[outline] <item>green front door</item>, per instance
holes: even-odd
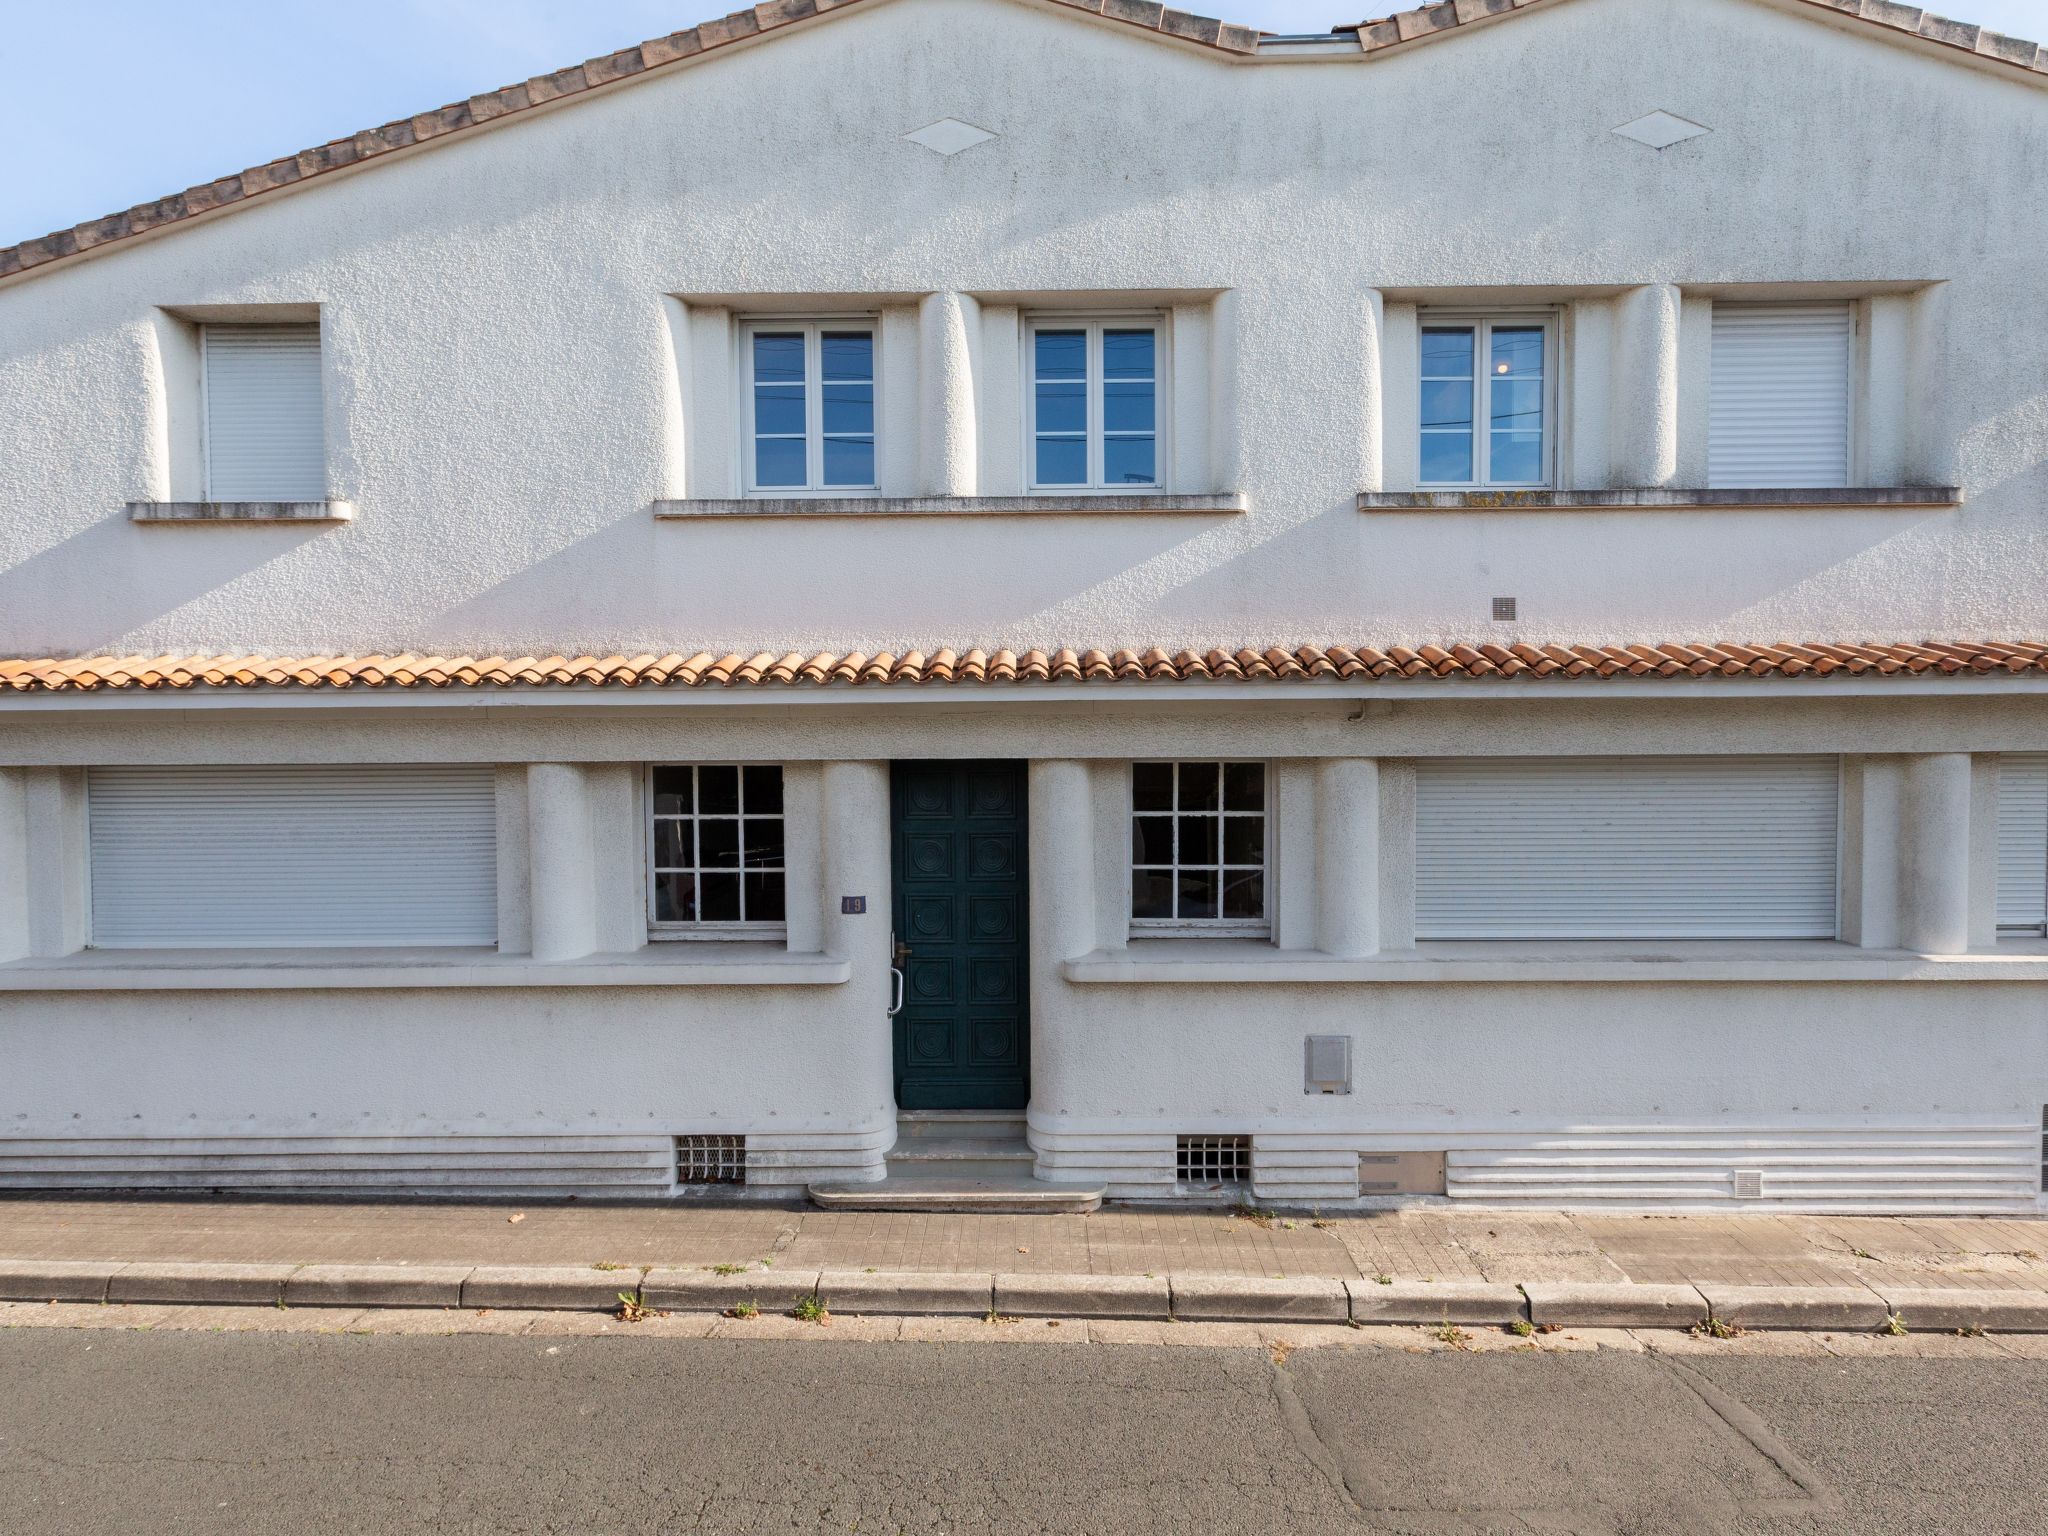
[[[1022,1109],[1028,1098],[1027,896],[1024,764],[1011,761],[920,761],[895,763],[892,773],[893,924],[904,978],[902,1007],[894,1021],[896,1100],[902,1109]]]

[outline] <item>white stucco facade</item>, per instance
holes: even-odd
[[[2048,352],[2027,336],[2048,267],[2048,79],[1792,0],[1559,0],[1374,55],[1333,39],[1234,55],[1030,0],[861,0],[860,5],[0,283],[0,657],[555,655],[1558,644],[2038,644],[2048,633]],[[1042,1176],[1174,1199],[1177,1136],[1250,1136],[1256,1196],[1334,1206],[1376,1198],[1366,1155],[1443,1157],[1442,1196],[1479,1202],[1971,1211],[2038,1207],[2048,1091],[2048,939],[1998,922],[2002,772],[2048,749],[2048,672],[654,688],[23,689],[0,700],[0,1184],[674,1194],[677,1137],[743,1136],[750,1185],[882,1177],[900,1100],[891,1018],[892,763],[994,759],[1028,764],[1029,1137]],[[1444,760],[1826,756],[1840,767],[1833,938],[1454,942],[1416,937],[1416,766]],[[485,763],[495,768],[496,948],[113,949],[94,944],[88,784],[95,768]],[[1708,493],[1715,304],[1846,302],[1853,330],[1846,489],[1733,499]],[[141,520],[129,508],[204,503],[201,327],[318,322],[329,521]],[[774,317],[873,324],[876,482],[860,508],[747,501],[740,327]],[[676,943],[650,934],[648,764],[780,764],[788,906],[776,935]],[[1137,315],[1156,328],[1159,486],[1141,511],[1030,485],[1030,323]],[[1265,764],[1264,932],[1132,933],[1133,762]],[[1543,495],[1422,498],[1420,345],[1432,318],[1535,315],[1550,336]],[[1304,1092],[1306,1036],[1350,1039],[1351,1092]],[[1657,111],[1708,130],[1659,151],[1613,130]],[[993,136],[951,155],[903,136],[950,118]]]

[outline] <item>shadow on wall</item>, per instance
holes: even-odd
[[[344,527],[265,525],[143,527],[132,522],[124,507],[0,572],[0,651],[15,656],[123,653],[137,649],[131,637],[205,595],[237,581],[315,539],[346,533]],[[232,651],[238,646],[236,633],[209,633],[177,649]],[[252,630],[265,616],[254,612],[247,617]]]

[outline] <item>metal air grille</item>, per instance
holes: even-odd
[[[746,1175],[746,1138],[742,1135],[685,1135],[676,1138],[677,1177],[680,1184],[744,1183]]]
[[[1202,1187],[1245,1184],[1250,1181],[1252,1169],[1251,1137],[1240,1135],[1181,1135],[1176,1137],[1176,1178],[1181,1184]]]

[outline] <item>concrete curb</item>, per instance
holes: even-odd
[[[0,1301],[524,1310],[616,1310],[622,1292],[653,1308],[716,1312],[751,1303],[766,1313],[787,1313],[803,1296],[816,1295],[835,1313],[884,1316],[1004,1316],[1091,1319],[1501,1326],[1519,1321],[1582,1328],[1689,1328],[1709,1316],[1746,1330],[1865,1331],[1878,1328],[1894,1313],[1913,1332],[2048,1333],[2048,1291],[1940,1288],[1796,1287],[1603,1283],[1377,1282],[1328,1276],[1269,1277],[1190,1272],[1156,1276],[752,1269],[729,1276],[704,1267],[602,1270],[587,1266],[475,1266],[455,1264],[274,1264],[78,1262],[0,1259]]]

